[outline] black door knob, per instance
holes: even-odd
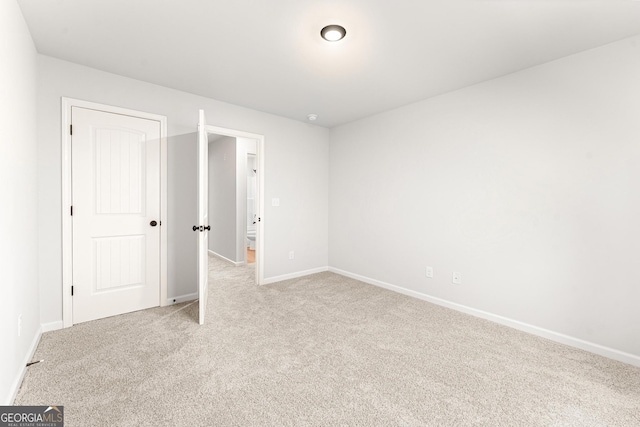
[[[158,223],[154,220],[150,222],[150,225],[153,227],[155,227],[157,224]]]

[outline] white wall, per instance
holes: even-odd
[[[195,160],[197,115],[200,108],[206,111],[207,124],[265,135],[265,189],[267,200],[279,196],[283,202],[279,208],[265,207],[265,278],[327,266],[328,253],[328,130],[323,128],[96,70],[41,55],[38,59],[38,129],[39,205],[38,221],[40,225],[39,242],[42,313],[43,322],[61,321],[61,269],[60,144],[60,97],[65,96],[168,116],[169,150],[169,218],[162,225],[169,227],[169,297],[177,297],[195,292],[196,259],[193,226],[196,222],[196,164]],[[296,260],[288,260],[289,249],[296,249]]]
[[[237,173],[237,159],[236,138],[230,137],[223,137],[209,143],[209,223],[211,227],[208,238],[210,250],[232,261],[240,261],[237,257],[237,226],[236,221],[237,187],[236,179]]]
[[[27,362],[37,342],[40,331],[40,324],[37,269],[38,261],[37,235],[39,226],[37,220],[37,191],[36,112],[36,51],[21,12],[16,1],[0,1],[0,183],[0,273],[2,296],[0,304],[0,405],[11,404]],[[18,317],[22,314],[21,333],[18,337]]]
[[[640,268],[640,166],[640,38],[635,37],[336,128],[331,131],[330,158],[330,267],[348,272],[545,329],[636,356],[640,356]],[[462,272],[463,286],[451,285],[452,271]],[[425,278],[425,266],[434,266],[434,279]]]

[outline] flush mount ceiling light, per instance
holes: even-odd
[[[317,114],[308,114],[308,116],[307,117],[309,121],[313,121],[317,120],[318,117]]]
[[[346,34],[345,28],[339,25],[328,25],[321,30],[321,34],[322,38],[328,41],[333,42],[338,41],[344,38]]]

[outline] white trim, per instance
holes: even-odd
[[[257,273],[256,284],[261,286],[264,282],[264,268],[265,250],[264,227],[265,217],[264,213],[265,173],[265,139],[262,135],[257,141],[256,148],[256,160],[258,168],[257,179],[257,190],[256,194],[257,200],[255,200],[259,220],[256,225],[255,261]]]
[[[258,172],[256,185],[257,189],[256,198],[257,196],[256,205],[258,218],[260,219],[256,225],[256,256],[255,265],[256,271],[255,284],[260,285],[265,284],[264,273],[264,224],[265,220],[264,213],[264,179],[265,173],[264,169],[265,161],[265,151],[264,147],[265,143],[265,139],[264,135],[235,130],[211,125],[205,125],[206,132],[225,136],[234,137],[247,138],[256,140],[256,156]]]
[[[64,324],[63,321],[56,321],[54,322],[44,323],[41,325],[41,329],[42,333],[44,333],[57,330],[62,329],[64,328]]]
[[[266,278],[263,282],[263,284],[270,284],[286,280],[298,278],[318,273],[323,272],[329,271],[329,267],[321,267],[313,269],[297,272],[276,276],[270,278]]]
[[[161,129],[160,150],[160,244],[160,306],[167,306],[166,302],[168,297],[168,229],[169,225],[168,216],[168,143],[167,118],[164,116],[159,116]]]
[[[71,123],[71,106],[74,101],[63,97],[61,101],[61,118],[62,122],[61,131],[61,144],[62,154],[61,171],[62,175],[61,182],[62,187],[61,191],[62,227],[62,291],[63,295],[62,302],[62,313],[63,325],[65,328],[73,325],[73,318],[72,299],[70,293],[72,278],[72,219],[69,211],[72,199],[71,190],[72,186],[71,175],[71,140],[68,130]]]
[[[70,98],[61,97],[61,106],[62,183],[62,280],[63,302],[63,324],[65,328],[73,325],[73,315],[71,291],[72,279],[72,218],[69,211],[72,199],[71,188],[71,137],[68,130],[71,123],[71,107],[77,107],[107,112],[158,121],[160,125],[160,175],[160,221],[165,221],[160,230],[160,285],[159,306],[166,306],[168,283],[168,264],[167,243],[168,239],[167,172],[167,117],[160,115]]]
[[[223,256],[209,249],[208,248],[208,253],[216,257],[232,264],[236,266],[243,265],[247,263],[245,261],[241,261],[237,262]]]
[[[640,356],[635,355],[553,331],[508,318],[432,296],[416,291],[363,276],[340,269],[329,267],[329,271],[340,275],[416,298],[441,306],[478,317],[563,344],[635,366],[640,367]]]
[[[178,296],[171,298],[169,298],[166,300],[164,305],[168,306],[169,305],[178,304],[184,302],[196,300],[198,299],[198,292],[194,293]]]
[[[26,365],[31,361],[34,355],[41,338],[42,333],[42,329],[40,327],[35,335],[28,352],[22,362],[20,371],[17,376],[14,380],[9,389],[8,402],[2,404],[8,406],[13,405],[18,392],[22,384],[22,382],[26,373],[27,367]]]

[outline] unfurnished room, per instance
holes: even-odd
[[[238,1],[204,0],[1,0],[0,5],[0,278],[0,426],[640,426],[640,0],[378,0]]]

